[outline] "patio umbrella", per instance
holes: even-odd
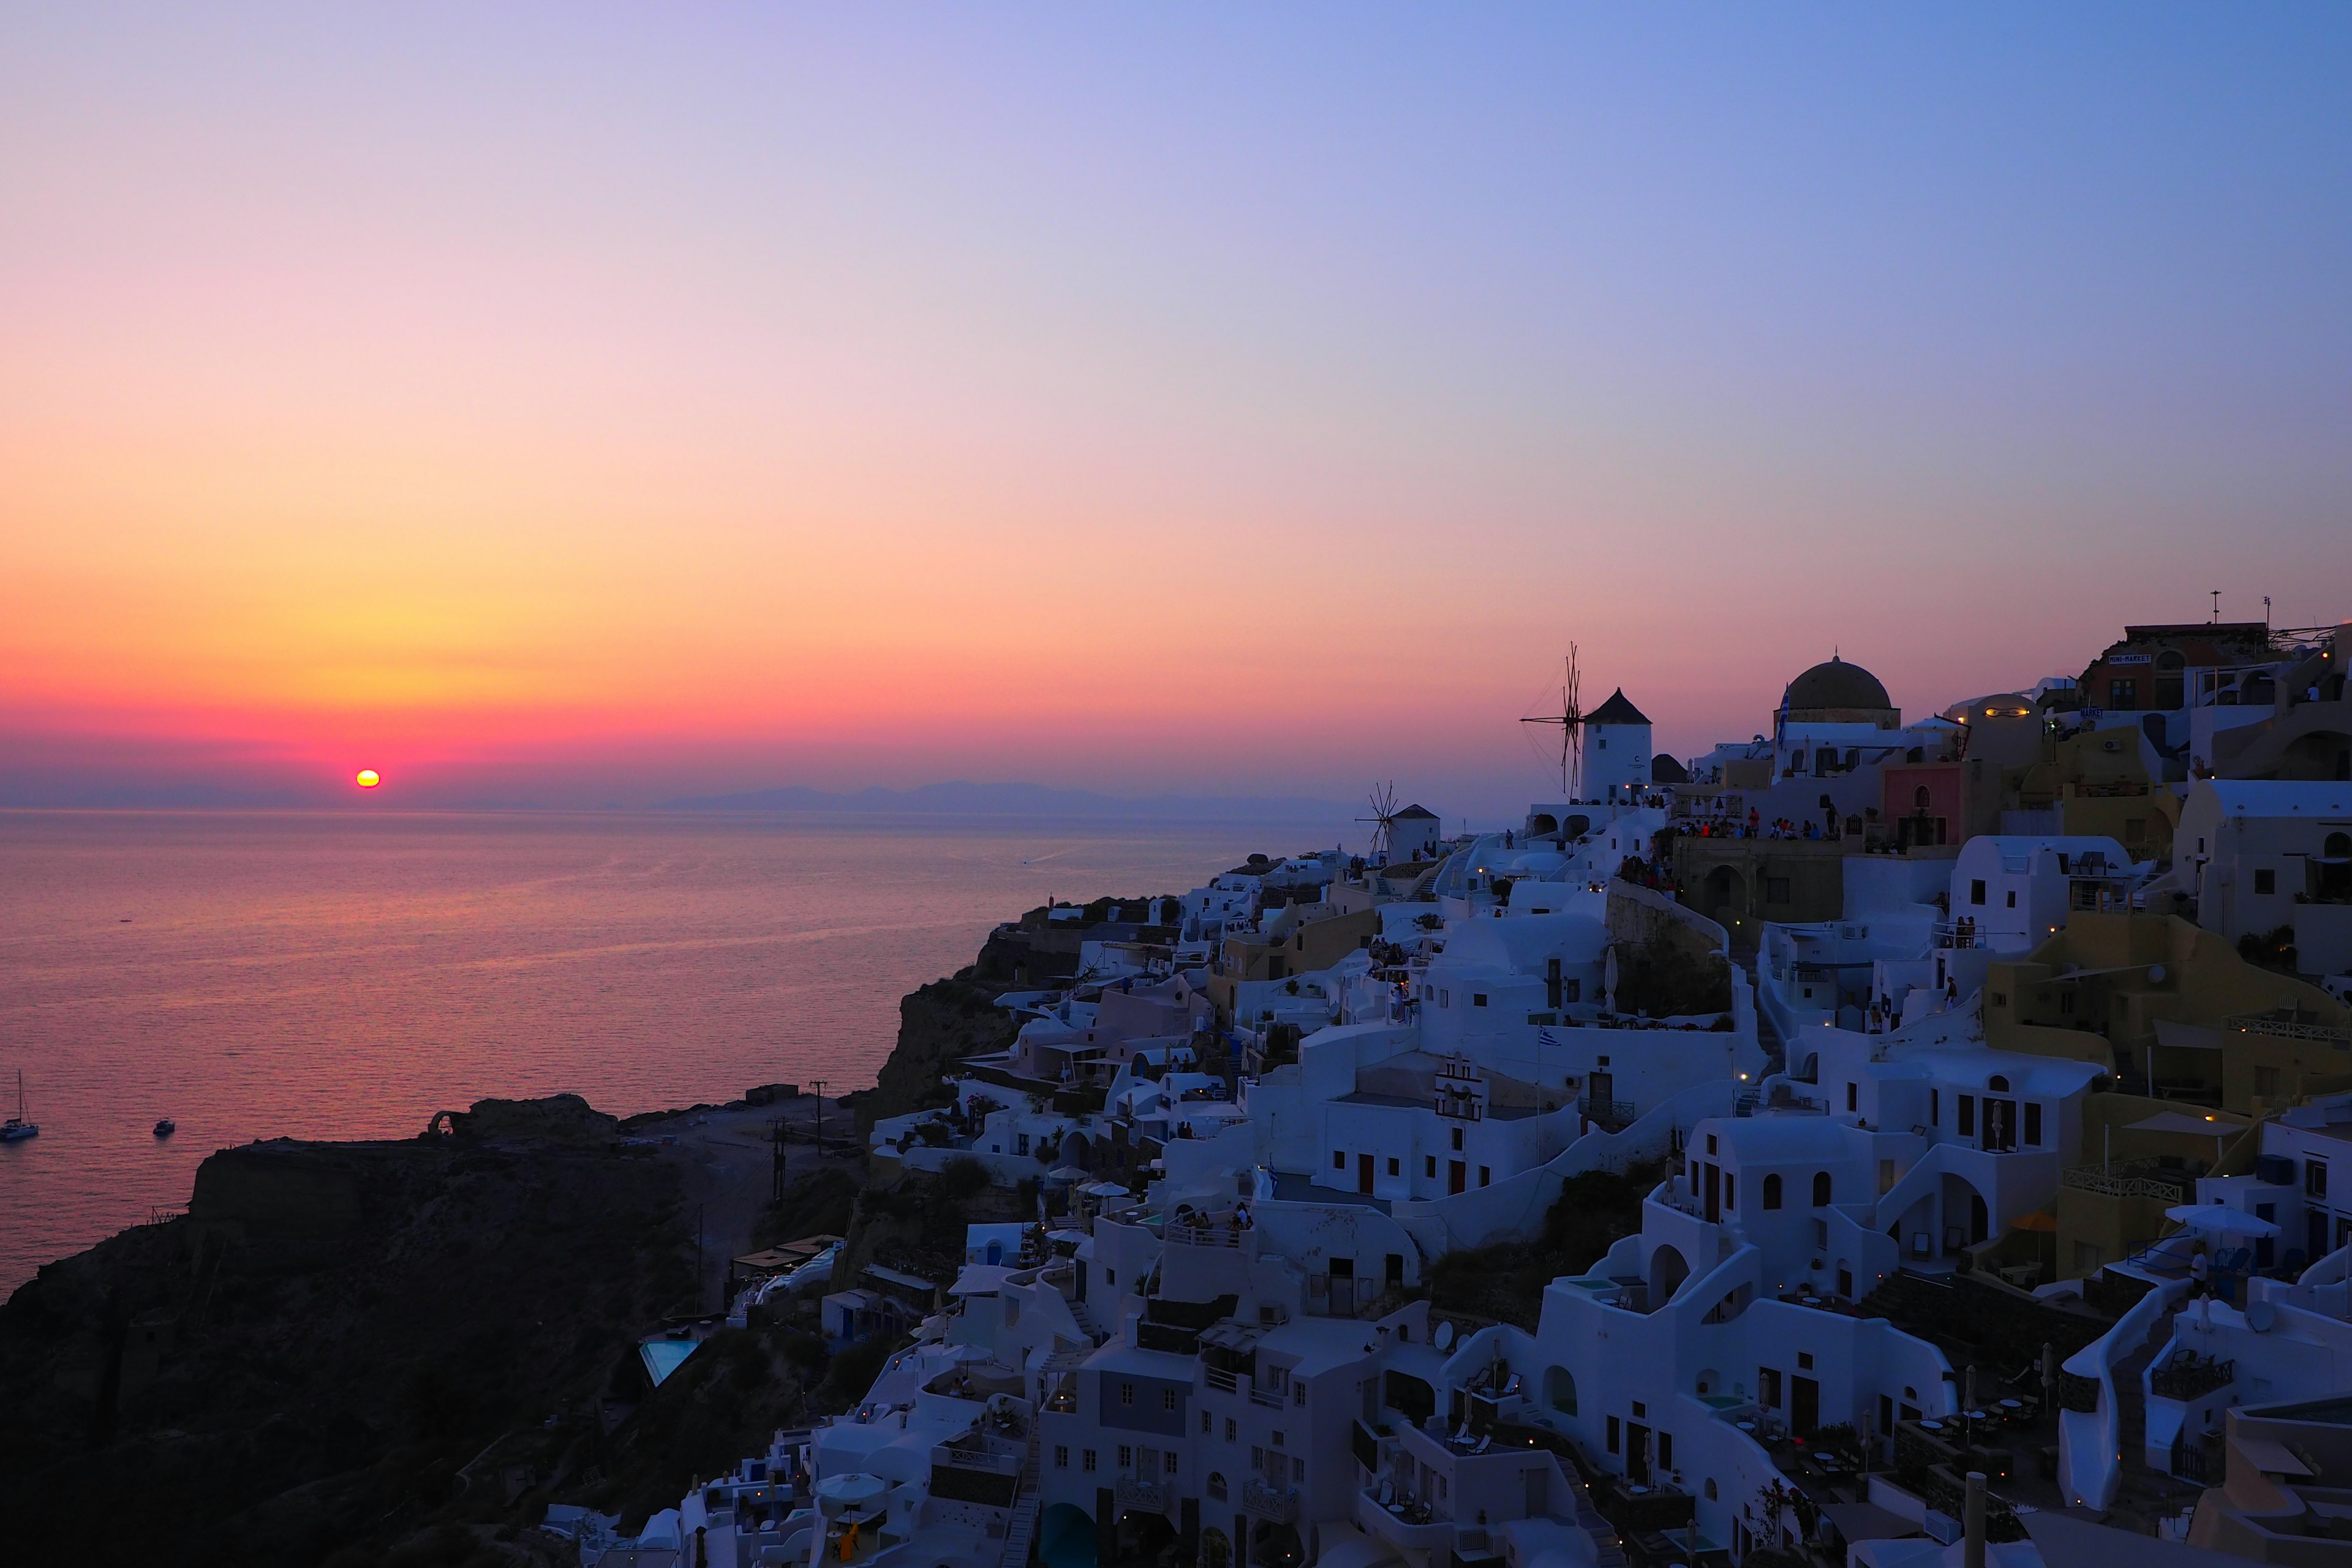
[[[1074,1165],[1064,1164],[1046,1173],[1045,1180],[1056,1183],[1074,1183],[1085,1181],[1087,1175],[1087,1172]]]
[[[2175,1205],[2166,1211],[2168,1217],[2190,1228],[2218,1237],[2275,1237],[2281,1234],[2279,1226],[2223,1204]]]

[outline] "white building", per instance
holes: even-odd
[[[2032,950],[2064,926],[2074,909],[2131,909],[2133,893],[2154,868],[2135,863],[2118,842],[2105,837],[2021,837],[1980,835],[1963,843],[1952,867],[1949,906],[1952,921],[1967,924],[1972,945],[2008,954]]]
[[[2352,972],[2352,783],[2202,779],[2190,785],[2175,840],[2175,858],[2183,880],[2194,890],[2199,924],[2231,940],[2292,926],[2302,972],[2328,976]]]
[[[1651,721],[1626,698],[1621,688],[1598,708],[1584,717],[1581,783],[1586,795],[1598,802],[1637,804],[1653,792],[1651,763],[1653,753]]]

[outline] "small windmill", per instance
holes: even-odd
[[[1391,781],[1385,784],[1373,786],[1369,797],[1371,816],[1355,820],[1373,825],[1370,854],[1375,858],[1388,852],[1392,841],[1392,824],[1397,816],[1396,793]]]
[[[1580,677],[1577,661],[1577,647],[1573,642],[1566,658],[1559,712],[1523,718],[1522,723],[1558,726],[1560,731],[1560,772],[1563,794],[1573,803],[1580,778],[1582,732],[1585,718],[1579,702]]]

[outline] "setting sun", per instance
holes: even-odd
[[[380,776],[375,769],[362,769],[356,774],[356,782],[359,787],[365,789],[376,788],[380,783]]]

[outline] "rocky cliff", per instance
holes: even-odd
[[[217,1152],[202,1165],[186,1217],[134,1229],[41,1271],[0,1312],[0,1504],[12,1557],[29,1562],[317,1564],[532,1562],[546,1552],[525,1533],[533,1498],[600,1465],[606,1395],[627,1388],[636,1337],[690,1296],[690,1221],[679,1214],[674,1167],[611,1137],[587,1142],[571,1108],[554,1107],[472,1124],[502,1136],[429,1135],[411,1142],[330,1145],[275,1141]]]

